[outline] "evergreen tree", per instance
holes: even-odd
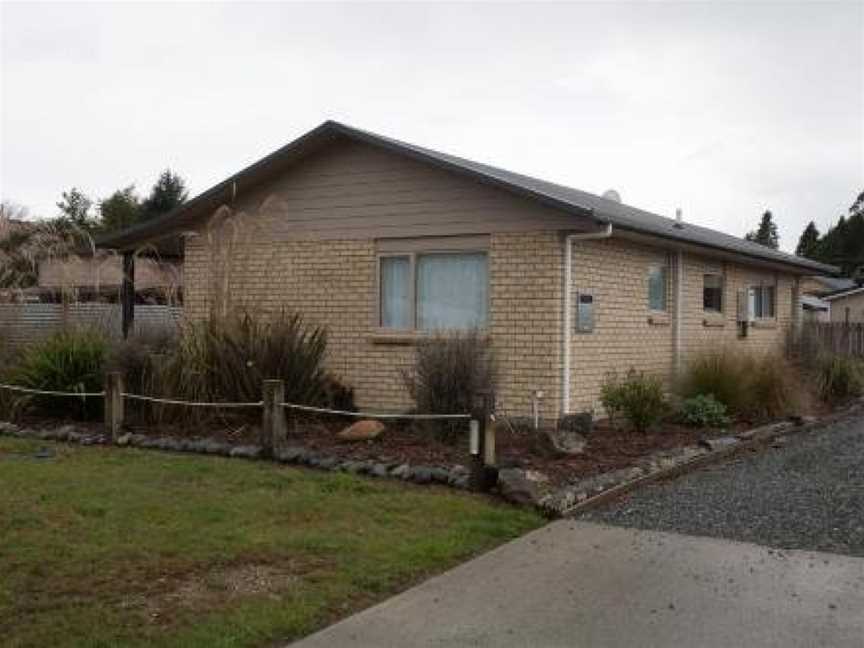
[[[186,201],[188,194],[185,182],[182,177],[166,168],[160,175],[157,181],[153,186],[149,195],[141,204],[141,220],[146,220],[169,212]]]
[[[62,213],[57,220],[57,225],[61,226],[71,226],[85,231],[93,229],[96,224],[95,220],[90,211],[93,205],[93,201],[80,190],[74,186],[67,192],[63,192],[61,201],[55,203]]]
[[[813,259],[817,258],[819,245],[819,240],[820,234],[816,227],[815,222],[811,221],[804,230],[800,238],[796,249],[795,254],[799,256]]]
[[[127,228],[139,222],[141,218],[142,205],[133,184],[116,191],[108,197],[100,201],[99,208],[101,219],[100,225],[104,231],[114,231]]]
[[[758,229],[747,233],[746,240],[758,243],[767,247],[774,249],[778,249],[779,245],[779,237],[777,227],[773,220],[773,216],[769,209],[763,213]]]

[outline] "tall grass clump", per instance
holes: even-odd
[[[482,393],[494,394],[497,384],[497,364],[493,350],[481,333],[476,330],[437,333],[417,346],[414,366],[402,372],[403,381],[410,396],[414,401],[417,413],[454,414],[471,412]],[[458,437],[460,430],[465,431],[465,421],[433,421],[426,426],[430,428],[445,440],[452,441]]]
[[[838,403],[863,394],[864,390],[864,362],[853,357],[827,353],[823,353],[817,358],[815,372],[817,390],[821,398],[829,403]]]
[[[17,360],[7,371],[6,377],[10,383],[32,389],[78,393],[99,392],[103,390],[104,376],[104,365],[108,349],[106,338],[94,330],[74,329],[57,333],[37,342],[23,350]],[[98,397],[83,398],[46,396],[18,396],[16,402],[17,406],[23,409],[38,409],[41,414],[64,415],[88,419],[97,417],[102,409],[102,399]]]
[[[353,410],[353,393],[325,370],[324,363],[327,347],[327,334],[324,328],[307,326],[299,315],[282,313],[272,318],[263,318],[246,311],[227,317],[212,317],[208,320],[189,324],[185,327],[174,350],[160,357],[152,356],[153,362],[145,387],[148,393],[183,400],[215,402],[259,402],[262,396],[262,382],[267,379],[282,379],[285,384],[285,397],[288,402]],[[158,408],[160,417],[182,412],[170,407]]]
[[[682,397],[710,396],[727,407],[731,413],[742,416],[761,418],[780,416],[799,409],[806,403],[807,396],[801,384],[800,371],[780,353],[753,354],[732,352],[725,350],[714,350],[697,355],[690,360],[679,384],[679,391]]]

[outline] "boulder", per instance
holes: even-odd
[[[381,435],[386,427],[380,421],[369,419],[365,419],[356,422],[340,431],[336,436],[343,441],[357,441],[372,440]]]
[[[503,497],[518,504],[535,505],[548,493],[550,486],[548,478],[545,474],[535,470],[525,470],[514,468],[499,470],[498,477],[498,487]]]
[[[723,436],[725,437],[707,438],[700,440],[700,444],[712,452],[731,447],[739,443],[739,439],[733,436]]]
[[[131,433],[127,433],[120,435],[115,441],[116,446],[125,446],[129,445],[132,436]]]
[[[533,445],[533,450],[542,456],[555,458],[583,454],[587,443],[586,438],[577,432],[567,429],[541,429],[536,432]]]
[[[258,459],[261,455],[262,451],[261,447],[252,445],[248,445],[244,446],[235,446],[230,451],[229,456],[250,459]]]
[[[397,466],[390,471],[390,476],[402,479],[407,479],[410,471],[410,466],[404,463]]]

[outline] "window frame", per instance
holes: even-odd
[[[490,261],[488,237],[455,237],[451,240],[425,242],[421,240],[399,241],[386,241],[379,243],[376,253],[376,288],[375,315],[376,329],[381,332],[400,334],[426,334],[433,331],[418,328],[418,320],[417,261],[419,257],[437,255],[473,255],[482,254],[486,261],[486,298],[485,309],[487,317],[485,323],[478,327],[481,331],[487,329],[491,312],[491,292]],[[410,307],[409,320],[410,328],[391,328],[383,325],[383,302],[382,295],[383,285],[381,272],[382,268],[382,258],[408,258],[409,268],[409,286],[408,295]],[[455,331],[468,329],[451,329]]]
[[[669,312],[669,275],[669,262],[664,263],[653,263],[649,264],[647,278],[647,296],[648,308],[650,312],[668,314]],[[661,271],[663,279],[663,304],[661,309],[654,308],[651,302],[651,288],[652,272],[658,269]]]
[[[768,321],[776,319],[777,309],[777,286],[776,282],[759,282],[761,283],[752,284],[749,289],[753,291],[753,306],[751,314],[753,321]],[[764,315],[765,294],[771,295],[770,304],[770,314]]]
[[[723,314],[725,311],[725,297],[726,279],[724,273],[720,272],[703,272],[703,312],[710,314]],[[706,278],[715,277],[719,278],[719,283],[720,305],[718,309],[710,308],[706,306],[705,292],[706,288]]]

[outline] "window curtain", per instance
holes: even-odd
[[[462,329],[485,326],[488,315],[488,298],[487,259],[484,253],[424,254],[417,258],[417,327],[424,330],[449,329]]]
[[[403,329],[408,329],[412,328],[410,297],[410,260],[408,256],[402,257],[382,257],[380,261],[381,278],[380,282],[381,290],[380,300],[381,316],[381,325],[386,328]]]

